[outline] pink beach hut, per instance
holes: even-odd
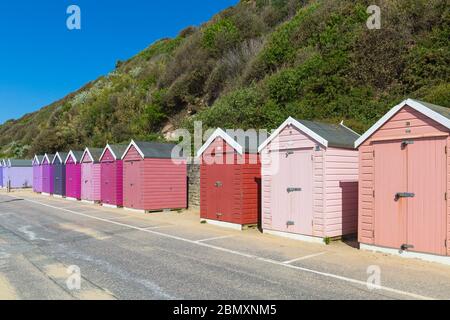
[[[360,162],[359,208],[359,240],[361,249],[380,251],[450,264],[450,207],[448,199],[450,192],[450,153],[448,149],[450,145],[450,109],[409,98],[393,108],[367,131],[354,145],[359,148]]]
[[[80,163],[83,153],[82,151],[70,151],[65,161],[66,169],[66,198],[70,200],[81,200],[81,163]]]
[[[89,202],[100,202],[101,198],[101,165],[99,160],[102,154],[103,149],[95,148],[86,148],[82,156],[81,161],[81,200]]]
[[[45,195],[49,195],[53,194],[54,179],[53,178],[53,168],[52,161],[54,157],[54,155],[50,154],[45,154],[42,163],[41,168],[42,166],[42,194]]]
[[[34,159],[33,160],[33,191],[37,193],[41,193],[43,189],[42,171],[43,167],[42,168],[42,163],[44,159],[44,155],[35,155]]]
[[[349,234],[356,234],[357,230],[358,204],[358,153],[353,144],[360,136],[342,124],[336,125],[288,118],[259,148],[262,164],[262,227],[264,232],[276,235],[307,241],[322,242],[324,238],[334,238]]]
[[[100,158],[101,166],[101,201],[104,206],[121,207],[123,206],[123,161],[120,159],[127,148],[127,145],[108,145],[105,148]]]

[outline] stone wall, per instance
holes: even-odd
[[[192,164],[188,164],[188,204],[189,208],[196,209],[200,208],[200,165],[195,163],[190,163]]]

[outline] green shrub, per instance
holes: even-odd
[[[206,27],[203,31],[202,43],[204,47],[214,54],[218,54],[222,53],[236,45],[239,42],[240,38],[239,30],[231,20],[226,18],[220,20],[217,22]]]

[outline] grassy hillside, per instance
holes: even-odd
[[[407,97],[415,98],[450,107],[450,14],[447,0],[392,0],[376,1],[382,11],[382,30],[369,30],[366,26],[366,9],[373,1],[242,0],[239,4],[218,14],[203,26],[186,28],[174,39],[162,39],[127,61],[119,61],[113,72],[90,83],[76,92],[36,112],[17,120],[11,120],[0,126],[0,155],[27,156],[37,153],[89,146],[104,146],[106,142],[124,142],[131,138],[156,140],[163,139],[163,134],[178,127],[192,127],[193,120],[202,120],[206,127],[275,128],[288,116],[334,122],[344,119],[356,131],[364,131],[392,106]]]

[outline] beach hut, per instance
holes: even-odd
[[[56,197],[66,197],[66,167],[64,162],[68,155],[68,153],[62,152],[57,152],[53,158],[52,162],[53,168],[53,195]]]
[[[0,159],[0,188],[3,188],[3,159]]]
[[[123,162],[121,159],[128,145],[110,145],[108,144],[103,151],[102,155],[100,156],[101,170],[101,202],[104,206],[121,207],[123,206]]]
[[[260,189],[261,165],[257,151],[259,139],[257,135],[246,138],[243,132],[225,131],[219,128],[215,131],[198,151],[197,156],[200,160],[200,218],[208,223],[241,230],[245,227],[258,225],[260,213]]]
[[[44,155],[35,155],[35,156],[32,163],[33,167],[33,191],[39,193],[41,193],[43,188],[42,171],[43,168],[42,163],[44,159]]]
[[[99,202],[101,198],[101,165],[99,161],[100,157],[102,153],[103,149],[97,148],[86,148],[82,156],[81,161],[81,200],[88,202]]]
[[[7,166],[7,170],[6,183],[5,185],[6,187],[9,180],[11,184],[11,188],[27,188],[32,187],[33,179],[33,173],[32,160],[14,159],[10,159],[6,161]]]
[[[2,172],[3,170],[2,177],[2,182],[3,188],[6,188],[7,186],[8,167],[7,161],[9,160],[5,159],[4,159],[1,161],[2,165]]]
[[[65,160],[66,172],[66,198],[70,200],[81,200],[81,166],[80,162],[83,155],[83,151],[70,151],[67,156]]]
[[[259,148],[262,165],[262,232],[296,239],[315,242],[322,242],[326,238],[334,238],[357,233],[358,201],[358,152],[354,146],[355,141],[361,136],[342,124],[330,124],[312,121],[299,120],[289,117]]]
[[[55,155],[51,154],[45,154],[42,163],[42,194],[45,195],[51,195],[53,192],[54,181],[53,174],[53,168],[52,161]]]
[[[450,142],[450,109],[409,98],[393,108],[368,130],[354,145],[359,148],[360,164],[359,211],[359,240],[362,249],[375,250],[398,254],[408,257],[413,257],[450,262],[450,207],[447,202],[450,191],[450,153],[448,149]]]
[[[124,169],[123,187],[124,191],[124,208],[141,211],[156,211],[168,209],[179,209],[187,207],[187,168],[186,161],[177,157],[172,158],[172,150],[177,149],[176,145],[163,143],[131,141],[124,153],[122,157]]]

